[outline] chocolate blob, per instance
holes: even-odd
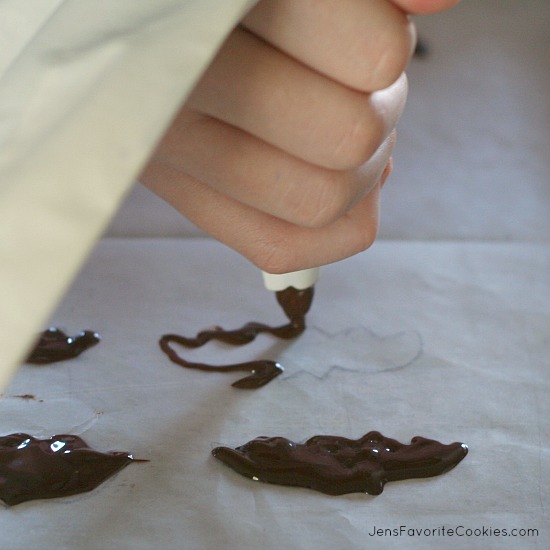
[[[258,481],[282,485],[306,487],[330,495],[339,495],[358,492],[376,495],[381,494],[386,482],[406,479],[430,477],[442,474],[453,468],[466,456],[468,449],[466,445],[458,442],[447,445],[421,437],[413,437],[408,445],[386,437],[376,431],[371,431],[359,439],[354,440],[341,437],[324,435],[312,437],[303,444],[298,444],[282,437],[259,437],[237,448],[217,447],[211,452],[214,456],[242,475]]]
[[[36,499],[47,499],[68,496],[90,491],[135,460],[132,455],[124,452],[114,452],[104,453],[91,449],[80,437],[73,435],[56,435],[48,439],[41,440],[24,433],[17,433],[0,437],[0,499],[9,506]]]
[[[199,332],[195,337],[186,337],[174,334],[163,335],[159,341],[160,348],[169,357],[172,362],[184,367],[208,371],[224,372],[247,371],[252,374],[233,383],[231,386],[242,389],[256,389],[266,384],[285,370],[279,363],[268,360],[259,360],[236,364],[219,366],[188,361],[182,357],[171,347],[171,343],[179,344],[189,348],[196,348],[202,346],[212,340],[216,340],[233,345],[244,345],[251,342],[261,333],[268,333],[283,339],[296,338],[306,329],[305,316],[312,303],[314,292],[314,287],[298,290],[293,287],[289,287],[284,290],[276,292],[277,300],[289,320],[287,324],[275,327],[255,322],[249,322],[239,329],[231,330],[225,330],[220,327]]]
[[[75,358],[83,352],[99,343],[101,339],[99,335],[95,332],[89,331],[83,331],[77,335],[72,337],[67,335],[60,329],[52,326],[41,334],[34,348],[26,359],[26,363],[39,364],[47,364]]]

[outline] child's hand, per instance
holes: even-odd
[[[405,12],[426,13],[441,10],[456,4],[455,0],[262,0],[229,37],[163,139],[140,179],[205,231],[243,254],[260,268],[273,273],[292,271],[343,259],[369,247],[377,233],[380,188],[390,169],[390,160],[395,138],[394,129],[405,103],[407,87],[404,71],[415,45],[415,30]]]

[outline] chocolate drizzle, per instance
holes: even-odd
[[[447,472],[455,466],[466,456],[468,449],[466,445],[458,442],[447,445],[419,436],[412,438],[409,445],[387,438],[378,432],[372,431],[359,439],[354,440],[341,437],[324,435],[312,437],[303,444],[297,444],[283,437],[259,437],[237,448],[217,447],[212,452],[213,456],[244,476],[259,481],[282,485],[306,487],[330,495],[337,495],[360,492],[375,495],[381,494],[386,482],[413,478],[431,477]]]
[[[244,389],[256,389],[264,385],[283,372],[283,368],[279,363],[269,360],[259,360],[229,365],[218,366],[188,361],[182,357],[171,347],[171,343],[179,344],[189,348],[196,348],[204,345],[212,340],[217,340],[232,345],[244,345],[251,342],[261,333],[268,333],[283,339],[296,338],[306,329],[305,316],[312,303],[314,292],[314,287],[298,290],[293,287],[275,293],[277,300],[289,320],[287,324],[275,327],[255,322],[249,322],[239,329],[231,330],[225,330],[220,327],[199,332],[195,337],[186,337],[174,334],[167,334],[162,336],[159,342],[161,348],[173,362],[184,367],[208,371],[225,372],[246,371],[252,374],[232,383],[233,387]]]
[[[48,439],[41,440],[24,433],[17,433],[0,437],[0,500],[9,505],[15,505],[30,500],[62,497],[90,491],[135,460],[132,455],[124,452],[101,453],[92,449],[80,438],[74,435],[56,435]]]
[[[99,342],[101,338],[96,332],[88,331],[84,331],[73,337],[69,336],[57,327],[51,327],[41,334],[37,343],[26,360],[27,363],[38,364],[47,364],[66,360],[74,358],[91,347],[95,346]]]

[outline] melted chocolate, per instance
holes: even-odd
[[[300,445],[282,437],[259,437],[235,449],[224,447],[215,448],[212,452],[214,456],[239,473],[254,480],[283,485],[307,487],[326,494],[335,495],[360,492],[375,495],[382,493],[385,483],[389,481],[436,476],[453,468],[466,456],[468,449],[466,445],[458,442],[447,445],[418,436],[413,438],[409,445],[385,437],[373,430],[357,440],[333,436],[315,436]]]
[[[216,340],[233,345],[242,345],[252,342],[259,333],[268,333],[280,338],[287,339],[294,338],[300,335],[306,328],[305,317],[312,303],[314,292],[313,287],[301,290],[290,287],[276,293],[277,300],[289,320],[287,324],[276,327],[269,326],[261,323],[251,322],[238,329],[232,330],[225,330],[220,327],[199,332],[195,337],[186,337],[174,334],[167,334],[162,336],[159,342],[161,348],[173,362],[184,367],[210,371],[224,372],[249,371],[250,375],[235,382],[232,386],[243,389],[255,389],[264,385],[283,372],[283,368],[279,363],[268,360],[259,360],[229,365],[218,366],[201,363],[189,362],[178,354],[169,344],[174,343],[191,348],[196,348],[202,346],[212,340]]]
[[[14,395],[9,397],[24,399],[22,400],[33,400],[41,402],[43,402],[43,400],[37,400],[36,396],[33,394],[22,394],[18,395]]]
[[[73,435],[56,435],[48,439],[40,440],[23,433],[17,433],[0,437],[0,500],[9,505],[15,505],[30,500],[62,497],[90,491],[135,460],[130,453],[119,452],[102,453],[91,449],[80,437]]]
[[[39,339],[34,348],[26,360],[27,363],[40,364],[47,364],[66,360],[74,358],[91,347],[95,346],[101,339],[97,333],[90,331],[84,331],[73,337],[69,336],[57,327],[51,327],[40,335]]]

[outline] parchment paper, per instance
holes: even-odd
[[[157,346],[158,336],[169,331],[190,334],[217,323],[230,329],[250,320],[278,323],[285,320],[272,294],[263,288],[260,273],[239,256],[220,245],[204,239],[114,240],[102,241],[50,322],[74,333],[86,328],[96,330],[104,337],[101,343],[73,361],[46,366],[24,365],[0,401],[0,432],[26,431],[42,437],[63,432],[77,433],[99,450],[126,450],[151,462],[132,464],[92,493],[63,499],[31,502],[0,511],[2,548],[26,549],[357,548],[541,548],[548,544],[549,416],[550,245],[474,243],[381,242],[365,254],[323,269],[306,331],[298,340],[282,343],[266,335],[242,349],[212,344],[186,354],[190,359],[221,363],[268,356],[282,361],[286,372],[259,391],[234,390],[230,385],[238,375],[189,371],[169,362]],[[259,435],[281,435],[299,442],[319,433],[357,438],[373,428],[407,443],[415,435],[469,444],[469,454],[454,470],[437,478],[389,483],[377,497],[360,494],[332,497],[304,489],[263,484],[241,477],[209,455],[217,445],[237,446]],[[540,535],[521,538],[494,536],[494,529],[538,529]],[[458,530],[463,536],[437,535],[441,527]],[[398,536],[373,534],[378,530],[406,529]],[[36,399],[15,397],[32,393]],[[465,534],[479,528],[479,536]]]

